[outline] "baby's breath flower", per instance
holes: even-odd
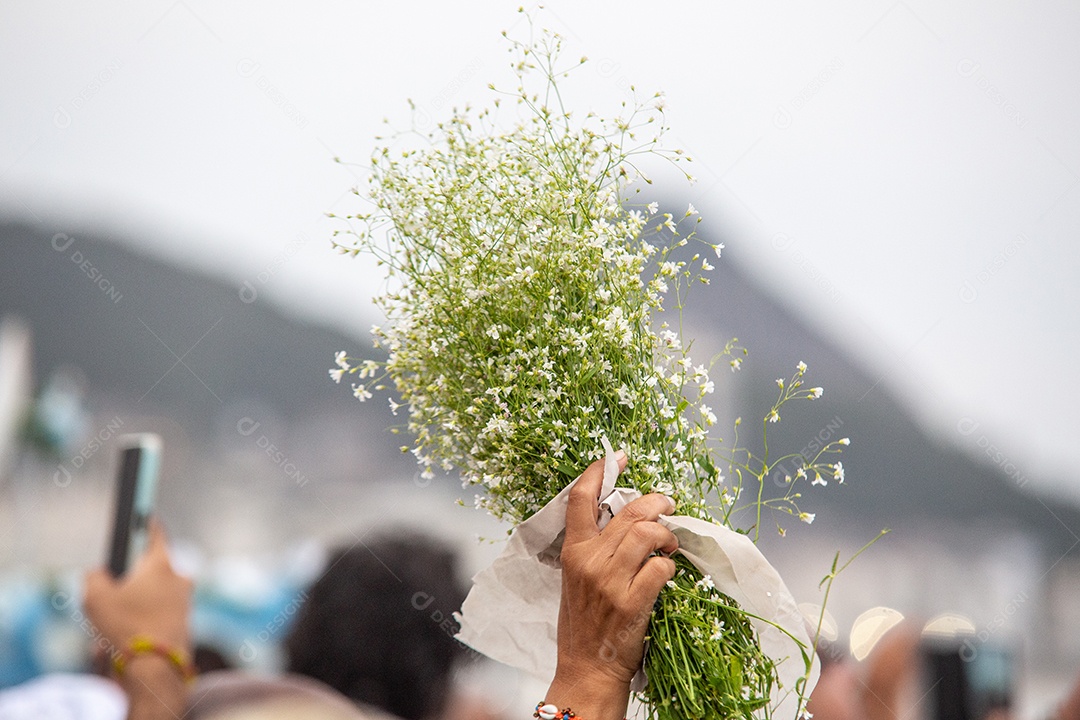
[[[804,522],[808,524],[812,524],[817,514],[805,512],[799,512],[799,519]]]
[[[843,464],[839,461],[833,464],[833,477],[843,484],[845,479],[844,472]]]
[[[672,495],[683,514],[737,528],[734,514],[756,509],[755,538],[764,502],[757,491],[743,495],[743,477],[763,479],[774,465],[742,448],[720,463],[708,435],[718,416],[700,400],[716,390],[707,364],[695,365],[689,355],[690,341],[661,320],[668,301],[681,313],[687,289],[715,267],[706,259],[681,249],[694,235],[679,232],[697,212],[692,203],[678,221],[655,202],[634,204],[631,183],[644,178],[634,167],[641,152],[678,157],[662,148],[662,105],[644,102],[612,120],[570,114],[553,91],[559,38],[545,34],[539,43],[518,44],[517,91],[510,93],[523,108],[518,125],[500,130],[491,111],[456,111],[418,144],[398,147],[395,139],[371,157],[372,177],[364,195],[373,207],[351,217],[356,245],[337,245],[350,254],[367,250],[389,271],[387,290],[376,300],[387,321],[371,330],[373,344],[385,352],[385,361],[352,365],[344,352],[335,353],[334,381],[354,372],[366,383],[351,386],[361,402],[392,383],[398,399],[388,399],[393,414],[405,406],[413,453],[425,479],[434,478],[434,469],[460,472],[462,485],[476,488],[475,506],[501,518],[519,522],[543,507],[593,459],[603,457],[601,438],[627,450],[629,464],[618,480],[642,492]],[[650,632],[659,632],[645,661],[651,684],[643,695],[658,720],[695,716],[700,699],[686,698],[673,666],[693,653],[693,667],[710,680],[692,687],[708,694],[709,717],[751,717],[767,706],[776,682],[776,663],[762,652],[747,615],[683,557],[677,575],[663,590],[655,614],[676,614],[674,622],[651,623]],[[781,397],[765,417],[769,424],[780,421],[779,408],[791,397],[821,397],[821,388],[802,389],[803,362],[791,382],[778,379]],[[843,483],[843,467],[807,459],[797,478],[829,471]],[[733,373],[743,364],[734,340],[723,350]],[[787,496],[781,509],[808,523],[814,520]],[[546,85],[537,92],[525,82],[530,72],[540,72]],[[730,685],[718,690],[712,681],[726,676]],[[642,137],[654,119],[655,137]],[[716,644],[700,653],[707,637]],[[726,486],[721,464],[733,479]]]

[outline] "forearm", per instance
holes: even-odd
[[[187,702],[187,685],[175,666],[163,658],[151,655],[145,655],[133,659],[125,670],[121,684],[129,700],[128,720],[176,720],[183,717]]]

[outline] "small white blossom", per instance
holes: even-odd
[[[783,378],[777,378],[776,381],[777,386],[782,389],[784,388],[784,382]]]
[[[721,251],[725,248],[725,244],[720,243],[712,246],[718,258],[721,257]]]
[[[698,212],[695,208],[692,203],[689,202],[685,217],[689,217],[698,214]]]
[[[850,445],[850,439],[846,437],[839,440],[838,443],[841,445],[847,446]]]
[[[658,212],[659,206],[657,202],[651,202],[647,207],[649,214],[652,215],[656,214]]]
[[[335,354],[335,362],[340,369],[347,371],[351,368],[347,360],[347,356],[345,351],[340,351]]]
[[[363,384],[353,384],[353,395],[362,402],[373,397],[371,392],[368,391]]]
[[[839,461],[833,464],[833,477],[843,484],[845,479],[843,464]]]
[[[335,369],[331,369],[328,371],[330,376],[336,383],[340,383],[342,376],[345,371],[339,367]]]
[[[804,522],[808,524],[812,524],[816,516],[817,515],[813,513],[801,512],[799,514],[799,519]]]

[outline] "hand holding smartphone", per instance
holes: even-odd
[[[157,434],[143,433],[119,438],[119,466],[117,478],[115,511],[107,560],[108,571],[115,577],[120,577],[125,573],[131,562],[145,550],[147,542],[148,522],[154,506],[161,452],[161,439]]]

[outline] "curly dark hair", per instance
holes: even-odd
[[[453,667],[463,648],[453,636],[459,629],[451,614],[460,608],[466,594],[455,572],[456,556],[445,545],[419,535],[356,543],[332,552],[324,574],[312,585],[286,643],[290,671],[318,679],[357,702],[375,706],[407,720],[423,720],[441,713],[449,691]]]

